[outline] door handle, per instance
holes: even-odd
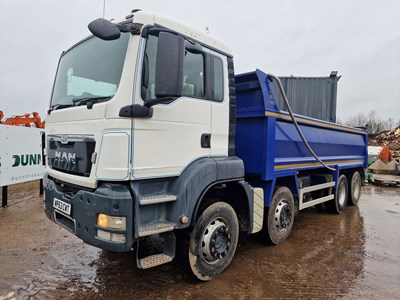
[[[201,136],[201,147],[204,148],[210,148],[211,146],[211,134],[209,133],[203,133]]]

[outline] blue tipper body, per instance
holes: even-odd
[[[291,177],[292,193],[298,194],[297,174],[302,171],[311,170],[324,172],[326,171],[305,146],[288,113],[278,106],[276,100],[276,92],[267,75],[259,70],[253,72],[236,75],[236,88],[237,104],[236,117],[237,121],[236,128],[236,155],[244,161],[246,176],[249,181],[264,188],[265,205],[269,206],[276,181],[281,177],[283,181]],[[366,131],[299,115],[294,115],[306,139],[317,156],[328,165],[337,170],[331,173],[336,183],[340,170],[352,168],[359,168],[363,170],[367,167],[367,148],[368,136]]]

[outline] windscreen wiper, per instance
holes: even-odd
[[[56,105],[52,105],[48,110],[47,113],[49,114],[54,110],[62,109],[65,108],[73,106],[73,104],[54,104]]]
[[[172,102],[178,98],[176,97],[166,96],[168,97],[163,97],[154,99],[146,100],[144,104],[144,106],[149,107],[159,104],[168,104]]]
[[[73,104],[73,106],[77,106],[84,105],[86,104],[88,109],[91,109],[95,103],[106,101],[112,98],[114,96],[94,96],[90,97],[79,97],[72,100]]]

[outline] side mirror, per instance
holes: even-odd
[[[166,32],[160,32],[158,41],[156,70],[155,81],[155,95],[157,98],[166,97],[177,97],[181,96],[182,82],[182,73],[185,43],[183,38],[177,35]]]
[[[119,38],[121,33],[119,27],[115,24],[109,21],[102,18],[99,18],[89,23],[88,28],[94,36],[95,36],[103,40],[115,40]]]

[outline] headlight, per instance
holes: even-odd
[[[109,216],[105,214],[99,214],[97,218],[97,225],[100,227],[112,229],[126,230],[126,217],[114,216]]]

